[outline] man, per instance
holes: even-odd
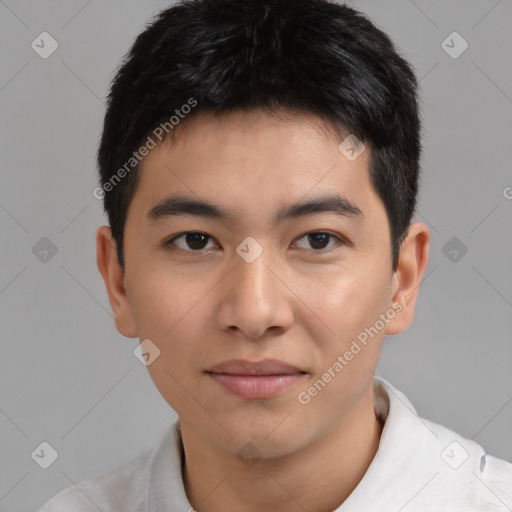
[[[126,337],[141,339],[141,352],[155,385],[179,417],[158,447],[125,465],[86,480],[54,497],[41,511],[281,511],[479,511],[512,509],[512,464],[487,455],[479,445],[417,415],[407,398],[387,381],[374,375],[384,336],[403,332],[412,324],[419,285],[427,265],[430,234],[424,223],[411,222],[416,206],[421,145],[416,79],[410,65],[399,56],[390,40],[363,15],[346,6],[321,0],[188,0],[166,10],[138,36],[112,85],[98,157],[101,185],[94,193],[103,199],[109,223],[97,232],[98,266],[107,288],[117,328]]]

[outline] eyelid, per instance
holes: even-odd
[[[325,234],[337,240],[339,244],[352,246],[351,242],[343,236],[331,231],[319,229],[317,230],[309,230],[294,239],[294,241],[299,240],[305,236],[311,234]],[[162,243],[163,249],[168,249],[176,239],[188,234],[195,233],[205,235],[209,240],[213,240],[218,244],[215,238],[207,233],[202,231],[193,230],[191,231],[186,231],[178,233],[164,240]],[[189,253],[195,253],[200,254],[205,251],[205,249],[197,250],[186,250],[176,246],[171,249],[178,251]],[[317,250],[311,249],[312,252],[320,254],[321,253],[326,253],[335,248],[336,246],[330,248]],[[300,249],[304,251],[309,249]]]

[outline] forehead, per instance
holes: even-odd
[[[340,195],[359,208],[362,213],[372,208],[372,201],[378,200],[371,185],[368,172],[369,148],[365,148],[356,159],[347,158],[345,140],[320,118],[312,115],[286,113],[270,114],[259,111],[232,113],[218,117],[208,114],[196,114],[175,127],[172,136],[156,146],[141,162],[139,182],[133,202],[145,210],[146,215],[172,193],[198,199],[208,199],[233,213],[242,215],[253,207],[262,215],[282,209],[283,204],[289,204],[315,196]]]

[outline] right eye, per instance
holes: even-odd
[[[199,253],[208,248],[204,246],[211,237],[205,233],[194,231],[189,232],[184,232],[174,236],[170,239],[164,242],[164,247],[170,250],[174,250],[173,244],[180,250],[187,252],[192,252]],[[176,242],[180,240],[180,244]]]

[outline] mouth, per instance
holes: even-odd
[[[303,379],[307,372],[301,370],[297,367],[275,359],[267,359],[259,362],[253,362],[245,360],[231,360],[216,365],[206,372],[212,380],[229,392],[239,398],[250,400],[264,400],[280,395]]]

